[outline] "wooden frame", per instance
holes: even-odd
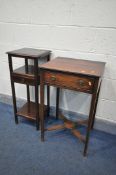
[[[38,69],[38,60],[41,59],[48,61],[50,60],[50,53],[52,52],[45,50],[41,50],[29,48],[22,48],[24,49],[20,49],[13,51],[7,52],[8,56],[9,64],[10,75],[11,81],[11,85],[13,101],[14,113],[15,119],[15,123],[18,124],[18,116],[24,117],[28,119],[36,121],[36,128],[38,131],[39,127],[39,107],[40,109],[39,100],[39,93],[38,88],[40,84],[40,77]],[[18,83],[25,84],[27,89],[27,103],[19,109],[17,109],[16,98],[15,87],[15,83]],[[13,57],[24,58],[25,60],[25,66],[18,69],[14,70],[13,69],[12,59]],[[30,94],[29,87],[30,85],[35,87],[35,103],[30,101]],[[47,85],[47,108],[49,109],[50,102],[49,101],[49,88]],[[30,66],[28,63],[29,58],[30,59],[34,61],[34,66]],[[48,111],[49,113],[49,110]]]
[[[83,142],[84,142],[84,148],[83,155],[86,156],[87,152],[88,144],[90,136],[90,130],[93,129],[97,104],[100,90],[102,77],[104,69],[105,63],[103,62],[96,62],[83,60],[79,60],[66,58],[60,58],[60,57],[53,60],[40,66],[40,97],[41,109],[40,113],[41,127],[41,140],[44,141],[44,132],[47,131],[51,131],[53,130],[66,128],[71,129],[72,133],[77,137]],[[80,91],[85,93],[89,93],[92,95],[90,109],[89,116],[88,120],[84,121],[80,121],[80,124],[86,124],[87,128],[85,137],[82,136],[80,132],[73,128],[73,122],[71,122],[67,120],[65,120],[63,125],[57,125],[53,126],[50,128],[44,128],[44,85],[53,86],[57,87],[56,107],[56,118],[58,118],[59,112],[59,100],[60,88],[64,88],[74,90]],[[68,76],[71,77],[76,76],[78,81],[78,77],[80,77],[83,79],[79,82],[83,82],[84,80],[88,81],[88,82],[90,86],[90,91],[87,90],[88,88],[88,84],[86,89],[86,84],[82,85],[82,83],[76,85],[78,86],[76,87],[74,82],[71,81],[76,81],[76,77],[72,80],[69,79],[70,87],[67,82],[68,78]],[[62,78],[59,77],[61,76],[65,77],[64,78],[62,82]],[[92,83],[88,80],[91,80],[92,78]],[[76,66],[74,65],[77,65],[77,69],[76,71]],[[51,79],[49,77],[51,75]],[[48,81],[48,76],[49,78],[49,80]],[[82,68],[85,67],[85,69]],[[70,69],[71,66],[71,71]],[[66,81],[65,79],[66,76]]]

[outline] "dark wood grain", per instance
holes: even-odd
[[[34,66],[32,65],[28,65],[28,72],[26,71],[25,66],[22,66],[14,70],[13,73],[17,74],[17,75],[21,74],[22,75],[26,75],[30,77],[30,76],[34,76],[34,71],[35,73]],[[38,68],[38,76],[39,74],[39,66]]]
[[[29,104],[30,100],[30,90],[29,85],[26,85],[27,89],[27,101]],[[29,67],[28,63],[28,59],[25,59],[25,68],[27,75],[28,73],[28,67]]]
[[[41,93],[40,96],[42,108],[41,109],[41,140],[44,141],[44,131],[47,130],[51,131],[52,130],[66,128],[71,129],[73,134],[85,143],[84,148],[83,155],[85,156],[87,155],[87,151],[90,135],[90,131],[93,127],[95,116],[98,99],[100,88],[102,78],[104,70],[105,64],[104,62],[89,61],[87,60],[73,59],[59,57],[55,59],[40,66],[41,81],[40,86]],[[69,121],[66,121],[66,119],[62,119],[64,120],[64,125],[58,125],[52,126],[52,128],[45,129],[44,126],[44,85],[47,85],[51,86],[49,85],[54,86],[58,88],[64,88],[74,90],[81,92],[91,93],[92,96],[88,120],[80,121],[80,124],[84,124],[87,128],[86,132],[86,136],[84,136],[78,131],[74,128],[72,128],[76,125]],[[59,101],[59,93],[57,93],[57,103],[56,108],[57,106],[57,111],[56,115],[58,115]]]
[[[14,83],[12,76],[13,71],[12,58],[9,54],[8,56],[9,66],[10,73],[11,85],[12,94],[13,104],[14,111],[15,123],[18,124],[18,116],[16,115],[17,111],[16,97],[16,95]]]
[[[36,102],[29,102],[31,103],[26,103],[19,109],[18,110],[16,114],[20,116],[24,117],[28,119],[36,121],[36,107],[37,107],[35,103]],[[46,106],[44,106],[44,110],[46,113]],[[40,105],[41,104],[38,104],[38,109]]]
[[[8,54],[15,57],[15,56],[20,58],[21,57],[28,58],[26,59],[30,58],[35,59],[37,58],[38,59],[40,57],[44,57],[50,54],[51,51],[47,50],[36,49],[30,48],[21,48],[23,49],[19,49],[12,51],[8,51],[7,54]]]
[[[59,130],[66,129],[70,129],[72,134],[78,138],[80,140],[85,143],[85,139],[86,140],[84,135],[81,134],[79,130],[76,129],[78,128],[74,128],[74,122],[72,122],[68,120],[66,120],[66,122],[65,120],[63,124],[59,124],[53,125],[50,127],[44,130],[47,131]],[[80,122],[83,123],[83,120]]]
[[[105,67],[105,62],[91,61],[78,59],[74,59],[61,57],[56,57],[58,58],[54,59],[53,60],[42,65],[40,65],[40,68],[43,69],[59,71],[68,73],[79,74],[89,76],[94,76],[99,77],[103,75],[104,65]]]
[[[60,93],[60,88],[56,88],[56,119],[58,119],[59,115],[59,105]]]
[[[16,50],[7,52],[9,60],[9,66],[10,72],[11,84],[13,100],[14,114],[15,118],[15,122],[18,123],[18,115],[31,119],[36,121],[36,128],[39,129],[39,92],[38,90],[40,82],[39,67],[39,61],[43,60],[48,61],[50,60],[50,51],[48,50],[44,50],[28,48],[24,48]],[[25,105],[17,112],[16,98],[15,89],[15,83],[25,84],[27,89],[27,104]],[[13,68],[12,61],[17,58],[12,59],[14,58],[12,57],[24,58],[25,60],[25,66],[23,66],[15,70],[13,70]],[[29,87],[30,85],[35,87],[35,103],[30,102],[30,92]],[[28,64],[28,60],[33,58],[34,66]],[[48,92],[49,94],[49,91]]]
[[[90,137],[90,132],[94,118],[95,113],[93,112],[97,109],[95,109],[97,104],[96,103],[97,97],[97,93],[99,81],[99,78],[97,78],[95,79],[94,90],[92,96],[90,108],[89,115],[88,124],[86,134],[85,144],[84,149],[83,155],[86,156],[88,147],[88,145]]]
[[[21,68],[15,69],[12,73],[12,77],[14,82],[24,84],[30,85],[34,86],[35,85],[36,77],[34,72],[35,72],[34,66],[30,65],[28,67],[28,72],[26,71],[25,66],[19,67]],[[38,84],[39,85],[40,84],[39,69],[38,67],[37,85]]]
[[[89,77],[81,76],[68,75],[65,73],[60,73],[47,71],[45,72],[44,73],[44,81],[46,84],[55,86],[65,88],[74,90],[78,90],[82,92],[92,93],[93,89],[94,81],[94,79]]]
[[[36,112],[36,129],[39,130],[39,109],[40,109],[38,105],[39,101],[39,95],[38,91],[39,93],[38,88],[39,88],[38,85],[38,60],[36,59],[34,60],[34,64],[35,74],[34,72],[35,78],[35,98]]]

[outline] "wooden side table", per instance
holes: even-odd
[[[83,60],[78,59],[64,58],[59,57],[51,61],[40,66],[40,97],[41,109],[40,113],[41,127],[41,140],[44,141],[44,132],[53,130],[58,129],[66,128],[71,129],[72,133],[73,134],[77,137],[83,142],[84,142],[84,153],[83,151],[84,156],[86,156],[89,139],[90,134],[90,130],[93,128],[96,110],[102,79],[103,71],[104,71],[105,63],[103,62],[99,62]],[[74,122],[68,120],[64,117],[63,116],[64,121],[64,125],[56,125],[46,129],[44,127],[44,85],[53,86],[57,87],[57,116],[58,118],[59,90],[60,88],[64,88],[66,89],[78,91],[83,93],[87,93],[92,95],[90,110],[88,119],[87,120]],[[86,132],[86,136],[81,135],[81,133],[76,129],[75,125],[77,125],[78,124],[86,124],[87,128]]]
[[[49,61],[50,59],[50,53],[52,53],[48,50],[41,50],[29,48],[24,48],[16,50],[7,52],[8,56],[10,73],[11,83],[12,93],[13,101],[14,113],[16,125],[18,122],[18,116],[20,116],[36,121],[36,125],[37,131],[39,128],[39,104],[38,95],[39,95],[38,91],[38,87],[40,83],[39,69],[38,64],[38,60],[40,59],[44,59],[45,61]],[[15,87],[15,83],[25,84],[27,88],[27,102],[24,106],[19,109],[17,109],[16,100]],[[13,58],[14,56],[16,60],[16,57],[20,59],[23,58],[25,59],[25,65],[15,70],[13,70],[12,58]],[[31,102],[30,100],[30,96],[29,85],[36,87],[35,88],[35,102]],[[49,88],[47,85],[47,100],[48,114],[49,112]],[[33,60],[34,64],[35,65],[30,65],[28,64],[28,60]]]

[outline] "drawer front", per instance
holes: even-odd
[[[31,77],[31,78],[24,77],[12,75],[12,78],[14,82],[24,84],[30,85],[34,85],[35,83],[35,79]],[[38,83],[39,85],[39,80]]]
[[[94,83],[94,79],[83,76],[67,75],[68,74],[58,73],[44,72],[44,80],[46,84],[51,85],[58,86],[71,89],[74,90],[72,89],[76,90],[89,93],[92,93]]]

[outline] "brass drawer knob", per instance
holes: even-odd
[[[56,78],[53,74],[51,77],[52,82],[53,81],[57,80],[56,79]]]
[[[79,84],[81,87],[85,85],[84,80],[79,80]]]

